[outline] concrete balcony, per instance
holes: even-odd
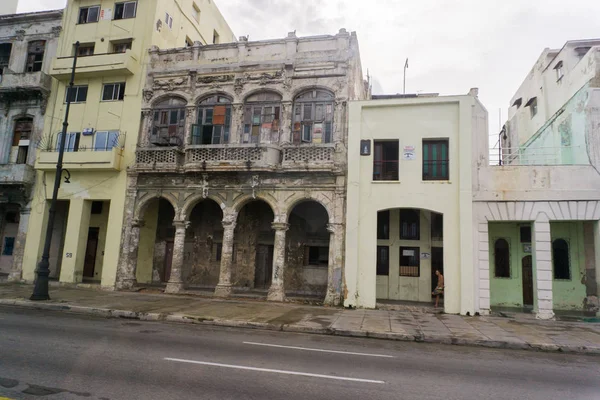
[[[35,171],[33,167],[27,164],[5,164],[0,166],[0,185],[20,185],[33,184],[35,179]]]
[[[140,68],[140,63],[134,56],[130,49],[124,53],[114,53],[100,54],[89,56],[77,57],[76,76],[80,78],[132,75],[138,73]],[[73,57],[60,57],[55,59],[50,74],[53,77],[59,80],[67,80],[70,78],[73,62]]]
[[[122,149],[115,147],[106,151],[87,151],[65,152],[63,159],[63,168],[71,170],[84,171],[119,171],[121,167]],[[58,159],[58,152],[54,151],[42,151],[38,153],[38,159],[35,165],[36,170],[51,171],[55,170]]]
[[[322,171],[332,171],[337,168],[336,163],[336,148],[335,144],[307,144],[303,145],[290,145],[282,148],[283,155],[282,160],[282,168],[285,170],[299,170]]]
[[[0,93],[27,91],[36,91],[45,93],[49,93],[51,91],[52,79],[50,76],[41,71],[25,73],[11,73],[6,70],[5,69],[4,74],[0,75]]]
[[[242,170],[255,171],[260,170],[267,171],[274,170],[279,166],[281,150],[278,146],[269,144],[227,144],[223,145],[195,145],[186,147],[185,162],[185,167],[186,171],[238,171]]]
[[[135,170],[139,172],[178,172],[181,166],[183,158],[183,152],[177,147],[150,147],[148,148],[138,148],[136,151],[136,157]]]

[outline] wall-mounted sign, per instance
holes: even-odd
[[[402,255],[405,256],[411,256],[411,257],[415,255],[415,251],[413,250],[403,250],[403,251]]]
[[[404,146],[403,151],[403,159],[406,160],[414,160],[415,158],[415,150],[414,146]]]
[[[367,156],[371,154],[371,141],[369,140],[361,140],[360,145],[360,155],[363,156]]]
[[[431,258],[431,254],[426,252],[422,252],[420,255],[420,258],[426,260],[424,259],[429,259]]]
[[[112,9],[110,8],[106,9],[101,10],[100,15],[100,19],[103,20],[111,20],[112,18]]]
[[[532,251],[532,246],[529,242],[528,244],[523,244],[523,252],[526,253],[531,253]]]
[[[93,134],[94,133],[94,129],[92,128],[84,128],[82,132],[83,135],[85,136],[89,136]]]

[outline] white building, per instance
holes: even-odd
[[[600,40],[568,41],[561,50],[545,49],[512,100],[507,124],[500,134],[502,149],[489,166],[487,136],[476,143],[475,159],[477,166],[473,182],[475,245],[477,258],[476,279],[476,309],[483,313],[503,307],[531,310],[540,318],[552,318],[556,311],[596,312],[598,308],[598,283],[600,274],[600,123]]]
[[[432,292],[438,279],[433,275],[436,269],[444,273],[445,279],[444,310],[449,313],[473,313],[475,309],[473,230],[472,177],[476,170],[471,161],[472,143],[487,136],[487,112],[477,98],[477,90],[473,89],[468,95],[450,96],[373,96],[373,100],[351,102],[349,113],[347,210],[346,215],[345,276],[345,306],[373,308],[378,300],[432,301]]]

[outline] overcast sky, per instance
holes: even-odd
[[[298,36],[321,34],[335,34],[342,27],[358,33],[364,74],[368,70],[373,79],[374,93],[402,93],[404,59],[409,58],[406,93],[431,92],[443,94],[466,94],[471,87],[479,87],[481,100],[489,110],[491,133],[498,132],[498,110],[502,108],[502,119],[506,118],[509,101],[545,47],[559,48],[568,40],[600,37],[600,1],[596,0],[410,0],[373,0],[369,1],[347,0],[216,0],[218,6],[237,36],[250,35],[250,40],[285,37],[289,31],[296,30]],[[63,7],[66,0],[20,0],[19,12],[34,11]]]

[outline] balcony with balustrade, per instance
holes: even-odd
[[[319,171],[330,172],[339,168],[341,164],[338,159],[340,156],[336,151],[336,145],[330,143],[326,144],[313,144],[291,145],[286,145],[282,147],[282,162],[281,166],[284,171]]]
[[[191,145],[186,147],[185,152],[185,171],[239,171],[245,170],[252,171],[274,171],[279,168],[281,151],[278,146],[271,144],[224,144],[220,145]]]

